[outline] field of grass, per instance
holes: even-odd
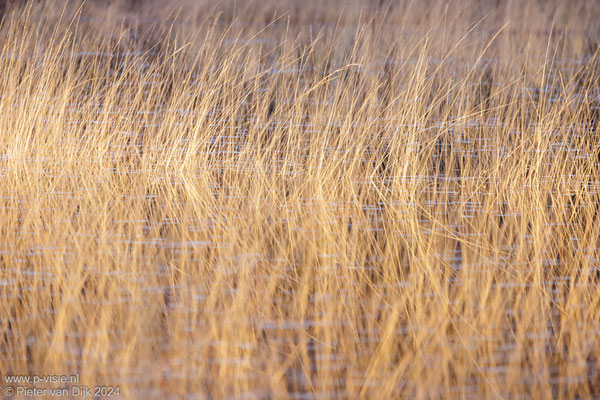
[[[13,375],[79,375],[78,386],[118,386],[120,398],[289,398],[298,399],[353,398],[527,398],[592,399],[600,395],[600,4],[589,0],[459,1],[427,0],[367,1],[233,1],[61,1],[14,2],[4,6],[0,34],[0,372],[3,388],[20,386],[6,380]],[[40,389],[72,385],[39,383]]]

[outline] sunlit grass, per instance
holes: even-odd
[[[73,3],[63,9],[46,3],[9,8],[0,31],[0,374],[79,374],[82,385],[118,385],[124,398],[178,397],[337,398],[593,398],[600,395],[600,286],[598,135],[598,9],[581,1],[546,9],[529,0],[519,10],[476,1],[478,7],[430,1],[363,7],[356,1],[321,10],[318,5],[192,4],[171,10],[153,3],[141,9]]]

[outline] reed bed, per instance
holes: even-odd
[[[529,398],[588,399],[600,397],[600,266],[599,81],[600,6],[588,1],[484,1],[306,2],[181,2],[167,6],[159,2],[13,2],[4,7],[0,41],[0,375],[10,375],[79,374],[79,384],[119,386],[121,398]]]

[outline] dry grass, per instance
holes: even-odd
[[[368,3],[337,1],[327,5],[299,2],[183,2],[169,10],[159,2],[68,5],[63,9],[50,1],[8,6],[0,32],[0,374],[79,374],[83,385],[119,385],[122,398],[409,398],[595,398],[600,396],[600,189],[598,161],[599,6],[587,1],[464,2],[412,1]]]

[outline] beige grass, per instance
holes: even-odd
[[[470,2],[414,1],[363,5],[359,2],[295,2],[181,2],[177,7],[148,2],[140,8],[127,3],[69,3],[64,9],[51,2],[9,7],[0,31],[0,374],[80,374],[81,385],[119,385],[122,398],[445,398],[594,398],[600,396],[600,236],[598,151],[599,7],[587,1]]]

